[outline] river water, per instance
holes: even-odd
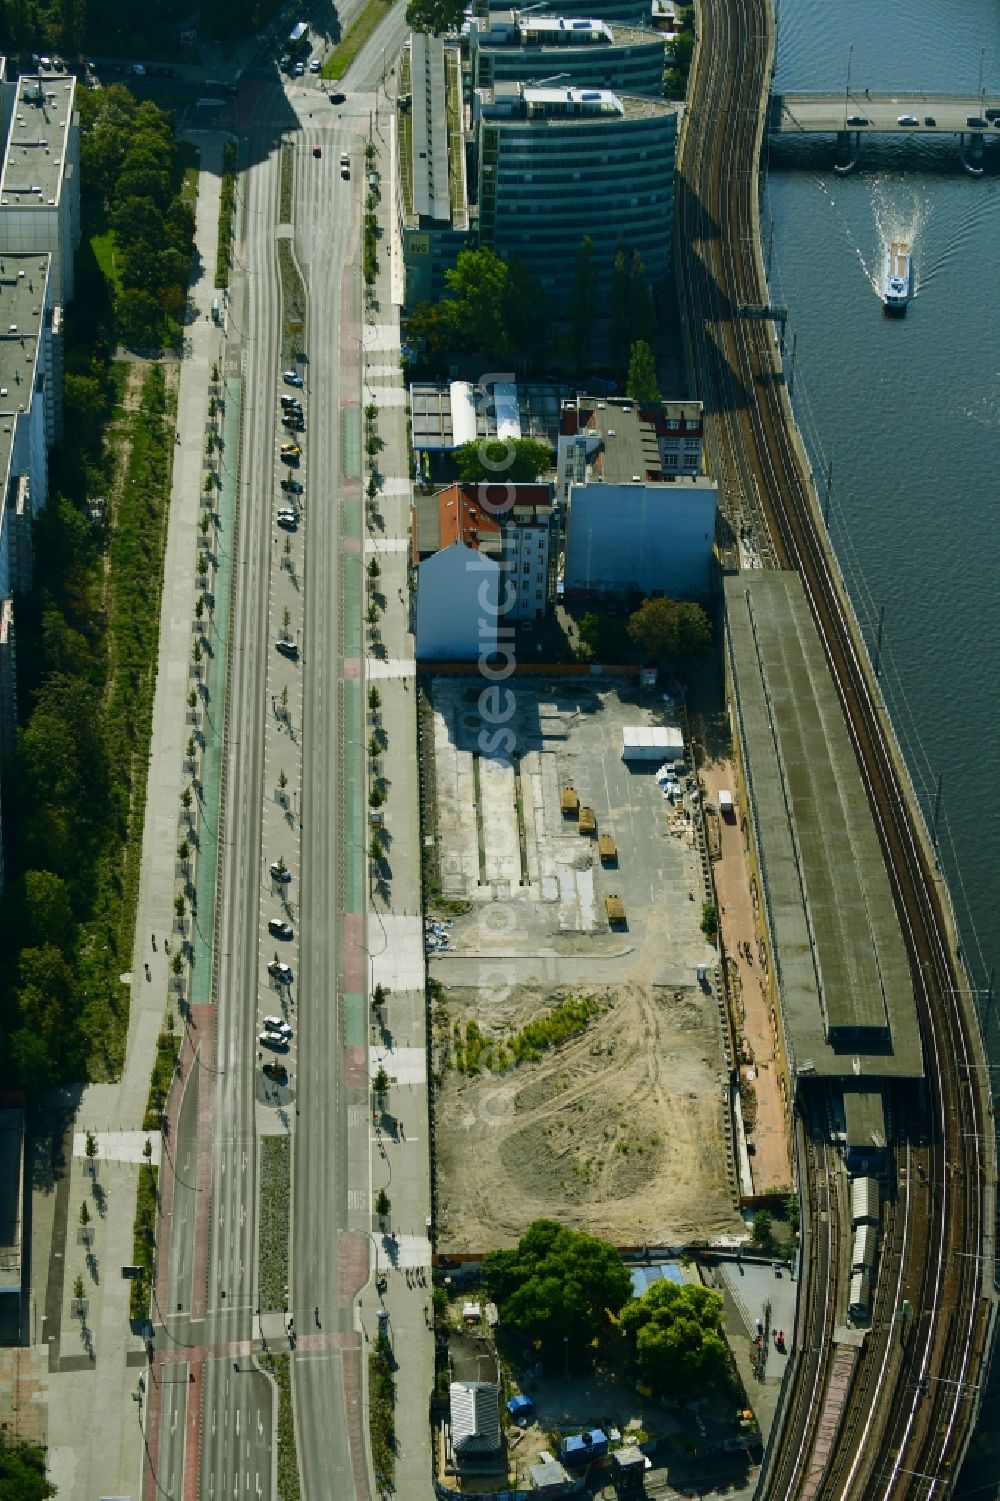
[[[937,802],[940,845],[975,987],[985,987],[993,967],[1000,988],[1000,588],[1000,144],[981,179],[962,171],[953,138],[932,142],[889,137],[866,144],[861,169],[848,177],[832,171],[832,138],[770,145],[761,224],[766,253],[771,241],[770,298],[787,306],[786,372],[795,335],[794,403],[822,496],[831,462],[829,524],[839,559],[872,650],[884,608],[881,683],[929,822]],[[850,65],[851,96],[864,113],[864,90],[978,94],[981,73],[987,104],[1000,102],[1000,9],[995,0],[952,0],[944,9],[906,0],[780,0],[776,90],[844,90]],[[878,295],[885,242],[898,236],[913,246],[914,295],[905,319],[884,319]],[[990,1042],[1000,1060],[1000,1023],[994,1006]]]

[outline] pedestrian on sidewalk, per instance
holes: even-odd
[[[155,933],[151,934],[151,941],[153,952],[157,951],[157,946],[156,942]]]

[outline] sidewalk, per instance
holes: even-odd
[[[49,1472],[63,1501],[84,1501],[101,1494],[137,1494],[143,1453],[140,1422],[143,1404],[132,1399],[147,1358],[141,1337],[129,1331],[129,1285],[120,1269],[133,1261],[132,1233],[138,1168],[148,1133],[142,1128],[157,1040],[168,1005],[168,954],[162,940],[173,932],[181,789],[192,780],[184,770],[185,746],[192,727],[186,722],[203,452],[211,365],[222,357],[223,332],[211,322],[223,139],[198,135],[201,166],[195,233],[201,272],[188,291],[193,313],[186,329],[178,395],[177,426],[186,439],[176,447],[160,619],[158,669],[154,700],[126,1062],[121,1081],[86,1088],[77,1115],[69,1184],[66,1246],[52,1242],[51,1255],[63,1255],[61,1333],[50,1354],[49,1401]],[[79,1319],[70,1315],[71,1286],[78,1272],[83,1274],[89,1306],[86,1324],[92,1332],[92,1359],[83,1341]],[[98,1183],[106,1198],[105,1213],[100,1213],[86,1168],[85,1131],[98,1137]],[[79,1204],[87,1200],[92,1218],[94,1274],[87,1269],[84,1246],[78,1244]],[[38,1194],[34,1207],[34,1234],[46,1242],[52,1226],[52,1207]],[[160,1142],[152,1133],[153,1161],[158,1161]],[[49,1333],[40,1319],[40,1339],[45,1342]],[[144,980],[144,963],[150,965],[150,982]]]
[[[399,363],[399,312],[393,275],[394,113],[376,134],[382,190],[377,213],[381,232],[376,304],[365,320],[362,406],[377,406],[376,430],[382,445],[376,461],[382,479],[377,502],[383,525],[368,526],[364,564],[376,558],[381,572],[370,588],[385,603],[376,632],[366,626],[365,693],[376,685],[382,700],[377,716],[368,711],[367,735],[381,723],[389,738],[379,766],[387,788],[382,813],[389,838],[384,868],[392,873],[384,889],[370,894],[367,936],[373,986],[380,983],[390,992],[379,1024],[371,1013],[369,1066],[372,1076],[383,1066],[391,1082],[373,1140],[372,1197],[384,1186],[390,1198],[392,1240],[373,1232],[378,1272],[386,1275],[385,1295],[379,1295],[374,1272],[359,1301],[359,1316],[366,1338],[375,1336],[380,1305],[388,1312],[388,1325],[396,1362],[396,1493],[410,1501],[433,1496],[428,1401],[433,1382],[433,1338],[430,1323],[430,1152],[427,1083],[425,974],[422,936],[418,768],[416,758],[416,687],[413,639],[407,628],[410,489],[408,470],[405,390]]]
[[[734,822],[715,816],[721,854],[713,864],[713,878],[720,911],[719,920],[728,969],[728,992],[732,1000],[737,1041],[739,1074],[745,1093],[743,1106],[748,1138],[753,1142],[754,1156],[748,1159],[755,1195],[790,1191],[794,1179],[790,1160],[787,1071],[776,1021],[772,1021],[760,923],[755,909],[738,808]],[[701,777],[706,801],[717,808],[719,788],[735,788],[734,769],[730,762],[712,761],[702,768]],[[748,1119],[747,1104],[751,1089],[755,1107]]]

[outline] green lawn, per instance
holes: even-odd
[[[121,291],[121,282],[116,263],[113,231],[109,229],[91,237],[91,247],[101,271],[115,295]]]
[[[323,66],[321,76],[328,80],[340,79],[353,62],[364,45],[390,11],[392,5],[380,0],[368,0],[364,8]]]

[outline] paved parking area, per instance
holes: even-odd
[[[657,984],[692,982],[697,964],[714,960],[701,935],[701,861],[688,808],[667,802],[655,780],[656,765],[627,765],[620,756],[623,726],[672,722],[658,695],[640,695],[630,684],[576,679],[516,679],[514,715],[509,722],[517,743],[510,759],[487,755],[478,703],[482,683],[471,678],[435,678],[431,686],[439,866],[443,898],[471,902],[473,910],[503,901],[514,905],[520,952],[532,952],[530,942],[572,940],[581,934],[605,937],[607,952],[641,954],[653,967],[645,977]],[[581,804],[594,809],[598,833],[614,836],[618,859],[602,866],[596,836],[581,835],[579,819],[562,815],[559,791],[568,785],[576,790]],[[482,923],[462,920],[449,936],[450,953],[510,946],[507,929],[490,937]],[[622,899],[626,923],[611,933],[604,901],[613,893]]]

